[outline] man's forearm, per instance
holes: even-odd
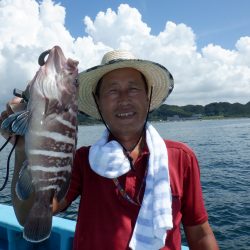
[[[216,240],[212,230],[207,220],[205,223],[195,226],[188,226],[184,227],[185,232],[188,243],[191,250],[218,250],[219,248]]]

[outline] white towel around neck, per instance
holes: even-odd
[[[151,124],[147,123],[146,128],[146,141],[150,153],[148,165],[148,173],[146,179],[146,184],[145,191],[142,203],[129,246],[134,250],[157,250],[165,245],[166,231],[172,228],[172,205],[170,185],[168,163],[168,157],[166,145],[162,138]],[[106,129],[101,139],[91,146],[89,154],[89,160],[91,168],[93,171],[102,176],[108,178],[116,178],[126,173],[130,170],[130,162],[124,154],[122,146],[115,140],[108,141],[109,132]]]

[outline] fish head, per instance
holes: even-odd
[[[34,105],[38,110],[35,111],[41,113],[46,113],[46,108],[50,102],[54,103],[58,103],[58,107],[62,106],[63,111],[65,106],[76,105],[77,100],[77,87],[78,65],[78,61],[74,60],[70,58],[66,58],[62,50],[59,46],[55,46],[51,49],[46,51],[41,54],[38,61],[41,66],[36,74],[28,86],[30,95],[29,106],[33,109]],[[45,103],[45,106],[40,104]]]
[[[46,76],[55,80],[55,84],[58,88],[59,91],[74,92],[75,92],[76,84],[76,80],[78,73],[78,61],[74,60],[70,58],[66,59],[62,50],[59,46],[55,46],[50,50],[48,52],[48,57],[46,61],[42,67]]]

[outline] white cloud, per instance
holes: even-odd
[[[62,46],[64,50],[71,51],[74,40],[64,26],[65,10],[62,6],[53,4],[50,0],[46,0],[39,4],[33,0],[2,0],[0,3],[0,23],[2,24],[0,27],[0,69],[1,103],[6,102],[7,98],[11,98],[11,94],[14,87],[24,89],[26,84],[34,75],[38,68],[37,59],[40,53],[56,44]]]
[[[120,48],[121,45],[131,41],[131,39],[136,39],[139,41],[148,37],[150,32],[150,28],[146,24],[142,22],[141,15],[137,9],[129,7],[127,4],[121,4],[118,8],[117,13],[109,8],[106,12],[99,12],[93,22],[87,15],[84,20],[86,27],[85,31],[93,38],[94,42],[98,42],[101,41],[109,46],[113,48]]]
[[[80,70],[93,66],[99,63],[103,54],[108,51],[116,48],[129,49],[139,57],[159,62],[168,68],[175,78],[175,88],[167,102],[180,105],[191,104],[205,104],[215,101],[223,101],[247,103],[250,99],[250,37],[241,37],[236,42],[234,50],[227,50],[218,45],[210,44],[198,51],[196,45],[196,36],[192,29],[183,23],[177,24],[166,20],[165,28],[157,35],[152,35],[150,27],[142,21],[142,17],[139,11],[126,4],[121,4],[117,10],[108,9],[104,12],[99,12],[93,20],[89,17],[83,17],[87,36],[74,38],[65,27],[65,16],[67,11],[64,7],[49,0],[38,2],[34,0],[0,0],[0,23],[5,25],[0,25],[0,73],[1,101],[6,102],[11,96],[12,90],[15,86],[23,90],[28,80],[32,78],[38,68],[37,58],[40,53],[56,44],[62,47],[66,55],[80,61],[79,66]]]

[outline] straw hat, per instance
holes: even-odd
[[[172,76],[170,72],[163,66],[157,63],[151,61],[138,59],[131,53],[127,51],[119,50],[115,50],[105,54],[100,65],[90,68],[80,73],[78,77],[79,86],[78,107],[79,110],[95,118],[99,119],[100,117],[93,96],[98,82],[104,75],[113,70],[121,68],[133,68],[141,72],[145,77],[150,91],[151,87],[153,87],[152,92],[150,111],[151,111],[157,108],[165,101],[168,96],[172,91],[174,86],[174,81]]]

